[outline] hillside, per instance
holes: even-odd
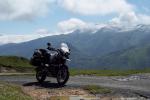
[[[21,57],[13,56],[0,56],[0,72],[3,72],[4,70],[10,72],[8,71],[13,71],[11,70],[15,71],[24,72],[28,71],[32,71],[33,70],[33,66],[29,64],[29,60],[25,58]]]
[[[144,45],[140,47],[134,47],[127,49],[111,53],[102,57],[99,59],[100,63],[98,63],[102,66],[107,66],[106,69],[136,69],[134,68],[139,69],[150,68],[150,44],[146,45]]]

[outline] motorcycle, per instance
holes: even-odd
[[[34,52],[30,62],[31,62],[32,65],[36,66],[35,71],[36,69],[36,78],[39,83],[45,82],[43,81],[47,78],[45,77],[53,77],[57,79],[57,82],[59,86],[64,86],[68,80],[69,78],[69,73],[68,66],[66,64],[67,61],[70,61],[69,57],[70,53],[70,50],[67,44],[66,43],[62,43],[60,49],[57,49],[56,52],[51,53],[51,52],[48,51],[50,50],[42,49],[36,49]]]

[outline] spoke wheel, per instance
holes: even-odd
[[[57,79],[58,85],[63,86],[65,85],[69,78],[69,72],[67,68],[65,67],[63,68],[62,68],[58,71],[57,75]]]
[[[37,71],[36,74],[36,78],[39,83],[41,83],[46,79],[46,75],[41,71]]]

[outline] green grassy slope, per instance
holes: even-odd
[[[150,73],[150,68],[136,69],[128,70],[130,69],[124,70],[114,69],[110,70],[104,69],[106,70],[102,70],[94,69],[96,70],[86,69],[87,70],[83,69],[71,69],[69,66],[70,72],[70,73],[72,76],[77,75],[89,75],[104,76],[121,76],[133,74],[142,73]],[[19,72],[33,71],[34,69],[35,68],[31,65],[30,64],[28,59],[22,57],[12,56],[0,56],[0,67],[12,68],[13,69],[17,70]],[[134,52],[128,51],[129,52],[131,57],[133,57],[137,56],[138,55]],[[124,53],[118,53],[118,54],[122,55],[120,54],[125,55],[129,53],[126,52]],[[146,52],[148,51],[144,51],[144,57],[145,56],[148,54],[145,54],[145,52]],[[142,55],[141,57],[140,55],[142,61],[144,61],[144,58],[143,60]],[[130,60],[132,61],[133,58],[127,61],[131,62],[130,61]],[[116,55],[115,59],[116,58],[117,58],[119,62],[119,57],[118,59]],[[139,56],[140,54],[143,55],[143,53],[139,53]],[[136,49],[137,51],[140,49]],[[138,52],[142,52],[141,50]],[[132,55],[136,54],[135,55],[135,56]],[[148,50],[150,49],[145,49]],[[148,58],[147,61],[148,63]]]
[[[150,68],[150,45],[145,45],[140,47],[135,47],[120,51],[114,52],[105,56],[104,56],[99,59],[100,65],[101,66],[108,66],[104,68],[108,69],[106,68],[111,69],[139,69]]]
[[[28,59],[22,57],[12,56],[0,56],[0,67],[3,67],[12,68],[18,71],[33,70],[33,66],[31,65],[30,64]]]

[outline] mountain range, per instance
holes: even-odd
[[[42,38],[36,39],[31,41],[20,43],[11,43],[4,45],[0,46],[0,55],[9,55],[22,56],[28,58],[32,56],[34,49],[39,48],[46,48],[46,44],[47,42],[51,42],[53,47],[58,48],[61,42],[65,42],[68,43],[68,44],[71,49],[71,62],[69,62],[69,65],[74,68],[93,69],[139,69],[146,68],[150,67],[150,25],[138,25],[131,27],[124,28],[124,27],[113,26],[109,25],[111,26],[105,26],[98,29],[93,32],[94,31],[84,30],[86,31],[76,30],[74,31],[69,34],[64,35],[64,34],[59,35],[49,36]]]

